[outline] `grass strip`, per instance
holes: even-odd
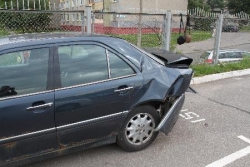
[[[250,59],[248,56],[246,59],[245,57],[242,61],[229,63],[215,65],[203,64],[191,65],[191,67],[194,71],[194,77],[199,77],[207,75],[220,73],[234,71],[238,70],[249,69],[250,67]]]

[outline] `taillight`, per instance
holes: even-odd
[[[213,63],[213,60],[211,59],[207,59],[206,58],[205,63]]]

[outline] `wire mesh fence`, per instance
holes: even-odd
[[[94,33],[99,34],[105,34],[122,38],[136,45],[141,42],[141,47],[161,47],[163,42],[162,42],[164,21],[165,15],[147,14],[125,13],[115,13],[111,12],[107,13],[99,12],[94,12],[93,15]]]
[[[106,12],[92,12],[92,16],[91,20],[87,19],[87,12],[82,10],[59,10],[55,11],[49,10],[45,11],[39,10],[0,10],[0,36],[16,34],[48,32],[72,32],[82,34],[89,32],[97,34],[103,34],[122,38],[140,47],[149,47],[162,48],[166,49],[166,41],[170,40],[170,49],[173,51],[180,52],[192,57],[195,63],[200,63],[203,53],[207,52],[212,53],[215,47],[215,41],[220,37],[220,50],[225,49],[234,50],[236,49],[248,52],[250,52],[250,16],[246,14],[237,15],[229,15],[223,14],[224,18],[221,27],[222,35],[218,37],[218,26],[219,14],[199,13],[190,13],[187,15],[173,14],[171,20],[171,25],[167,25],[168,16],[164,14],[124,13]],[[181,36],[186,37],[185,34],[191,37],[190,41],[186,41],[186,43],[182,45],[177,45],[177,39]],[[171,27],[171,36],[167,35],[166,27]],[[91,31],[87,31],[88,27],[91,23]],[[182,17],[183,25],[180,27]],[[209,63],[213,62],[210,59]]]
[[[218,62],[221,63],[241,60],[246,56],[250,56],[249,54],[250,50],[250,18],[248,17],[243,18],[235,17],[228,17],[224,16],[223,22],[221,26],[222,26],[222,31],[220,47],[220,51],[218,55]]]
[[[18,11],[4,10],[0,10],[0,36],[15,34],[31,33],[48,32],[79,32],[79,34],[82,30],[84,19],[83,14],[85,14],[81,11]]]
[[[220,25],[219,20],[220,14],[200,13],[190,13],[190,26],[187,26],[187,34],[191,33],[191,43],[186,43],[182,45],[174,45],[176,42],[176,38],[177,38],[181,35],[184,35],[183,29],[179,36],[178,27],[178,23],[180,23],[180,15],[174,15],[173,24],[172,22],[173,31],[171,37],[172,39],[175,51],[180,52],[189,56],[193,58],[195,63],[214,63],[215,61],[214,52],[218,46],[219,56],[219,63],[224,61],[220,59],[221,56],[224,59],[228,59],[230,56],[224,54],[220,54],[226,50],[232,51],[235,50],[245,52],[250,52],[250,16],[235,15],[221,14],[223,17],[223,21]],[[183,17],[185,27],[186,25],[187,19],[185,14]],[[221,32],[222,33],[218,34],[219,30],[219,26],[221,28]],[[238,57],[230,55],[231,57]]]

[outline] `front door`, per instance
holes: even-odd
[[[136,92],[139,88],[143,78],[138,77],[133,69],[128,63],[104,47],[100,45],[88,43],[65,46],[59,46],[58,51],[60,71],[60,88],[57,89],[55,93],[56,126],[58,130],[58,136],[61,146],[66,147],[86,143],[88,143],[111,136],[117,128],[117,122],[122,118],[124,113],[128,110],[127,105],[130,99]]]
[[[54,102],[53,79],[53,75],[47,75],[51,72],[47,71],[53,66],[53,58],[49,47],[43,48],[35,48],[12,52],[0,55],[0,130],[0,165],[8,161],[21,159],[22,157],[33,156],[43,152],[43,153],[58,148],[54,119]]]

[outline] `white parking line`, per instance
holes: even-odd
[[[241,135],[242,136],[239,136],[237,137],[244,141],[250,144],[250,140],[247,138]]]
[[[181,112],[185,112],[189,110],[187,109],[182,109]]]
[[[236,161],[236,160],[248,155],[249,153],[250,155],[250,146],[249,146],[245,148],[235,152],[227,156],[212,163],[206,166],[207,167],[224,167],[224,166],[229,164],[235,161]],[[237,137],[245,141],[250,144],[250,140],[243,136],[239,136]]]
[[[183,118],[185,118],[185,116],[181,114],[178,115],[181,116]]]
[[[205,119],[201,119],[199,120],[191,121],[191,123],[195,123],[205,121]]]

